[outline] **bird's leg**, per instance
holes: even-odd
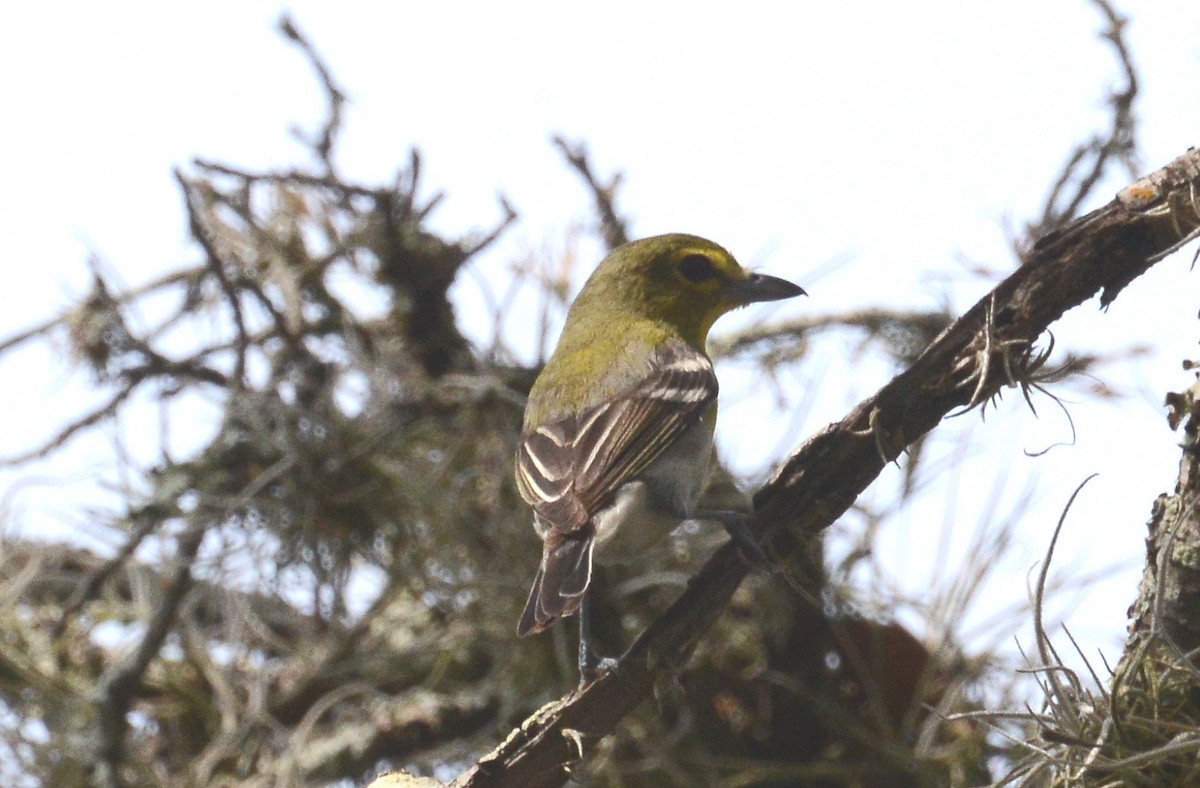
[[[774,563],[767,554],[757,539],[751,532],[747,526],[749,515],[745,513],[731,510],[706,510],[692,513],[689,519],[717,521],[722,525],[734,543],[738,545],[746,559],[756,566],[763,569],[770,569],[774,567]]]
[[[579,610],[579,645],[578,662],[580,674],[580,687],[590,684],[601,671],[609,671],[618,667],[618,660],[606,657],[599,657],[591,647],[591,589],[587,589],[583,594]]]

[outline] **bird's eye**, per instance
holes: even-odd
[[[714,277],[713,263],[707,256],[700,254],[692,254],[683,258],[679,264],[680,273],[690,282],[698,283]]]

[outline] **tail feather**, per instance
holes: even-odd
[[[567,536],[552,534],[545,545],[541,564],[535,576],[528,600],[518,626],[517,634],[522,637],[544,630],[556,619],[576,614],[591,579],[594,541],[591,535],[572,534]]]
[[[537,607],[544,574],[540,566],[534,579],[528,599],[518,625],[517,631],[518,637],[524,637],[530,634],[538,632],[544,629],[544,625],[538,623],[538,614]]]

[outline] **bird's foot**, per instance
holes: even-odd
[[[594,654],[587,654],[586,660],[582,653],[579,664],[580,678],[579,688],[582,689],[596,680],[599,676],[616,670],[620,664],[620,660],[609,657],[600,657]]]

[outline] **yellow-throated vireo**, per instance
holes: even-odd
[[[687,519],[719,519],[735,538],[749,538],[740,514],[695,510],[709,472],[717,410],[718,383],[705,344],[710,329],[719,316],[751,303],[784,299],[804,294],[804,289],[781,278],[748,272],[723,247],[695,235],[669,234],[639,240],[614,249],[596,268],[571,306],[558,344],[533,386],[528,399],[516,462],[516,479],[520,493],[535,511],[535,529],[544,541],[543,555],[517,631],[520,637],[543,630],[558,618],[580,613],[579,665],[583,682],[591,679],[600,665],[591,648],[588,592],[595,560],[614,560],[637,553]]]

